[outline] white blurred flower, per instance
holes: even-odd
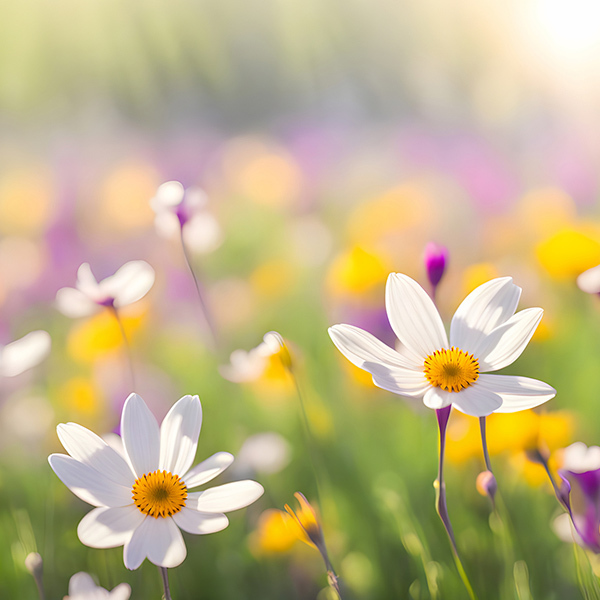
[[[131,593],[131,589],[129,585],[125,583],[120,584],[110,592],[104,588],[96,585],[91,576],[85,572],[79,572],[72,576],[69,583],[69,595],[64,598],[64,600],[129,600]]]
[[[51,337],[46,331],[38,330],[29,333],[23,337],[0,348],[0,375],[8,377],[16,376],[40,363],[44,359],[48,356],[51,346]]]
[[[254,473],[269,474],[273,474],[282,470],[290,461],[290,445],[282,436],[275,432],[263,432],[251,436],[247,438],[238,452],[237,459],[235,466],[236,471],[240,472],[249,471]]]
[[[207,196],[200,188],[196,187],[185,189],[179,181],[170,181],[160,185],[150,203],[155,213],[155,225],[159,235],[168,238],[177,238],[182,234],[185,245],[191,250],[198,253],[207,253],[216,249],[221,243],[223,238],[220,226],[216,219],[207,209]]]
[[[600,265],[589,269],[579,275],[577,279],[577,285],[584,292],[592,294],[600,294]]]
[[[98,311],[102,307],[109,307],[120,308],[138,301],[146,295],[154,283],[155,275],[153,268],[146,261],[138,260],[128,262],[117,270],[115,274],[98,282],[94,276],[88,263],[83,263],[79,268],[77,273],[76,288],[65,287],[58,290],[56,297],[56,306],[66,316],[74,318],[88,316]]]
[[[575,473],[583,473],[593,471],[600,469],[600,447],[596,446],[592,446],[588,447],[584,442],[576,442],[564,449],[562,459],[562,465],[561,469]]]
[[[198,492],[188,491],[213,479],[233,463],[233,456],[226,452],[219,452],[192,468],[202,421],[202,409],[198,396],[185,396],[175,403],[160,426],[140,396],[134,393],[127,398],[122,411],[121,430],[126,459],[94,433],[75,423],[62,424],[57,427],[58,436],[70,456],[55,453],[49,457],[50,465],[61,480],[79,498],[96,507],[82,519],[77,530],[80,541],[90,547],[105,549],[124,545],[124,565],[130,569],[137,569],[146,558],[158,566],[170,569],[182,563],[187,551],[180,529],[193,534],[207,534],[223,530],[229,523],[224,513],[246,507],[260,497],[264,491],[259,483],[249,480],[233,482]]]
[[[238,349],[231,353],[230,358],[230,364],[219,366],[219,372],[226,379],[235,383],[240,383],[258,380],[262,376],[269,364],[270,358],[280,353],[284,364],[289,354],[282,336],[278,332],[270,331],[263,338],[263,342],[256,347],[248,351]]]
[[[526,377],[490,374],[513,363],[523,352],[542,317],[542,308],[531,308],[515,313],[522,290],[508,277],[494,279],[478,287],[465,298],[453,316],[448,339],[442,320],[432,300],[419,284],[405,274],[391,273],[386,288],[386,310],[391,326],[402,345],[401,353],[389,347],[369,333],[351,325],[335,325],[329,329],[332,341],[348,360],[371,374],[375,385],[399,395],[421,399],[428,408],[439,409],[452,405],[463,413],[480,417],[496,412],[515,412],[535,407],[554,397],[557,392],[546,383]]]

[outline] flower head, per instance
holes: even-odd
[[[220,226],[214,216],[206,210],[207,199],[206,195],[200,188],[196,187],[185,189],[179,181],[170,181],[160,185],[150,203],[155,213],[155,225],[159,234],[167,238],[183,236],[186,246],[195,251],[201,253],[210,252],[218,247],[222,240],[222,234]]]
[[[88,263],[83,263],[78,269],[75,289],[67,287],[59,289],[56,296],[56,307],[65,315],[74,318],[92,315],[103,307],[109,307],[120,308],[138,301],[146,295],[154,283],[155,275],[153,268],[143,260],[129,262],[119,268],[115,274],[98,282],[94,276]]]
[[[299,527],[303,535],[302,540],[309,545],[316,547],[325,558],[327,555],[322,529],[317,515],[315,510],[303,494],[297,491],[294,495],[298,502],[300,507],[298,510],[294,511],[289,505],[285,504],[285,509]]]
[[[514,412],[537,406],[554,397],[556,391],[544,382],[524,377],[489,374],[485,372],[499,370],[515,361],[524,350],[542,317],[543,309],[529,308],[514,314],[522,291],[509,277],[494,279],[478,287],[461,303],[453,317],[448,338],[440,316],[432,300],[418,284],[406,275],[393,273],[389,276],[386,288],[386,309],[391,326],[402,345],[399,351],[392,349],[367,332],[350,325],[335,325],[328,330],[336,347],[354,364],[369,372],[377,386],[400,395],[421,399],[428,408],[437,409],[452,405],[462,412],[475,416],[486,416],[494,412]]]
[[[104,588],[96,585],[91,576],[85,572],[79,572],[72,576],[69,582],[69,595],[63,600],[129,600],[131,593],[131,589],[129,585],[125,583],[120,584],[110,592]]]
[[[425,255],[424,259],[425,263],[426,271],[429,282],[434,290],[440,282],[445,272],[448,260],[448,250],[446,247],[430,242],[425,249]]]
[[[233,462],[233,456],[226,452],[219,452],[192,468],[202,421],[202,410],[198,396],[185,396],[175,403],[160,426],[140,396],[134,393],[127,398],[123,408],[121,427],[125,458],[94,433],[74,423],[62,424],[57,427],[58,436],[70,456],[55,453],[49,457],[51,467],[67,487],[81,499],[96,507],[82,519],[77,529],[80,542],[95,548],[109,548],[124,545],[124,563],[128,569],[137,569],[146,557],[156,565],[167,568],[178,566],[187,555],[180,529],[193,534],[208,534],[227,528],[228,520],[224,513],[246,507],[260,497],[264,491],[261,485],[251,480],[239,481],[197,492],[189,491],[215,478]]]
[[[12,377],[18,375],[40,363],[49,354],[51,346],[51,337],[46,331],[38,330],[29,333],[23,337],[4,346],[0,346],[0,376]]]
[[[563,494],[566,506],[570,512],[559,516],[554,523],[554,530],[560,538],[566,541],[575,541],[580,545],[589,549],[596,553],[600,553],[600,447],[594,446],[588,447],[581,442],[577,442],[565,448],[563,456],[563,469],[559,471],[563,481]]]
[[[291,356],[286,344],[281,335],[274,331],[270,331],[263,338],[263,342],[249,351],[239,349],[234,351],[230,356],[230,364],[222,366],[218,369],[224,378],[236,383],[254,381],[260,378],[274,363],[280,368],[276,371],[288,371],[292,365]]]

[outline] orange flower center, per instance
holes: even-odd
[[[469,354],[457,348],[453,347],[452,348],[439,350],[430,355],[425,359],[424,366],[424,370],[426,378],[433,386],[438,387],[446,391],[458,392],[473,384],[479,378],[479,364],[472,354]]]
[[[182,480],[178,476],[164,470],[159,472],[158,470],[144,475],[136,480],[132,488],[133,500],[138,509],[149,516],[157,517],[169,517],[177,513],[184,507],[187,496],[187,488]]]

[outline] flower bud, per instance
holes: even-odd
[[[478,492],[483,496],[488,496],[493,500],[495,496],[497,489],[497,483],[495,477],[491,471],[487,470],[479,474],[476,480],[476,487]]]
[[[448,260],[448,250],[446,247],[431,242],[426,245],[424,259],[428,279],[432,287],[435,289],[440,282],[444,274]]]

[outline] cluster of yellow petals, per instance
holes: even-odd
[[[161,517],[170,517],[177,513],[184,507],[187,496],[187,488],[182,480],[178,476],[164,470],[159,472],[158,470],[144,475],[137,479],[132,488],[133,500],[138,509],[143,513],[156,518]]]
[[[427,379],[433,386],[438,387],[446,391],[458,392],[472,385],[479,378],[479,363],[473,356],[457,348],[453,347],[449,349],[437,350],[426,358],[424,364],[424,372]]]

